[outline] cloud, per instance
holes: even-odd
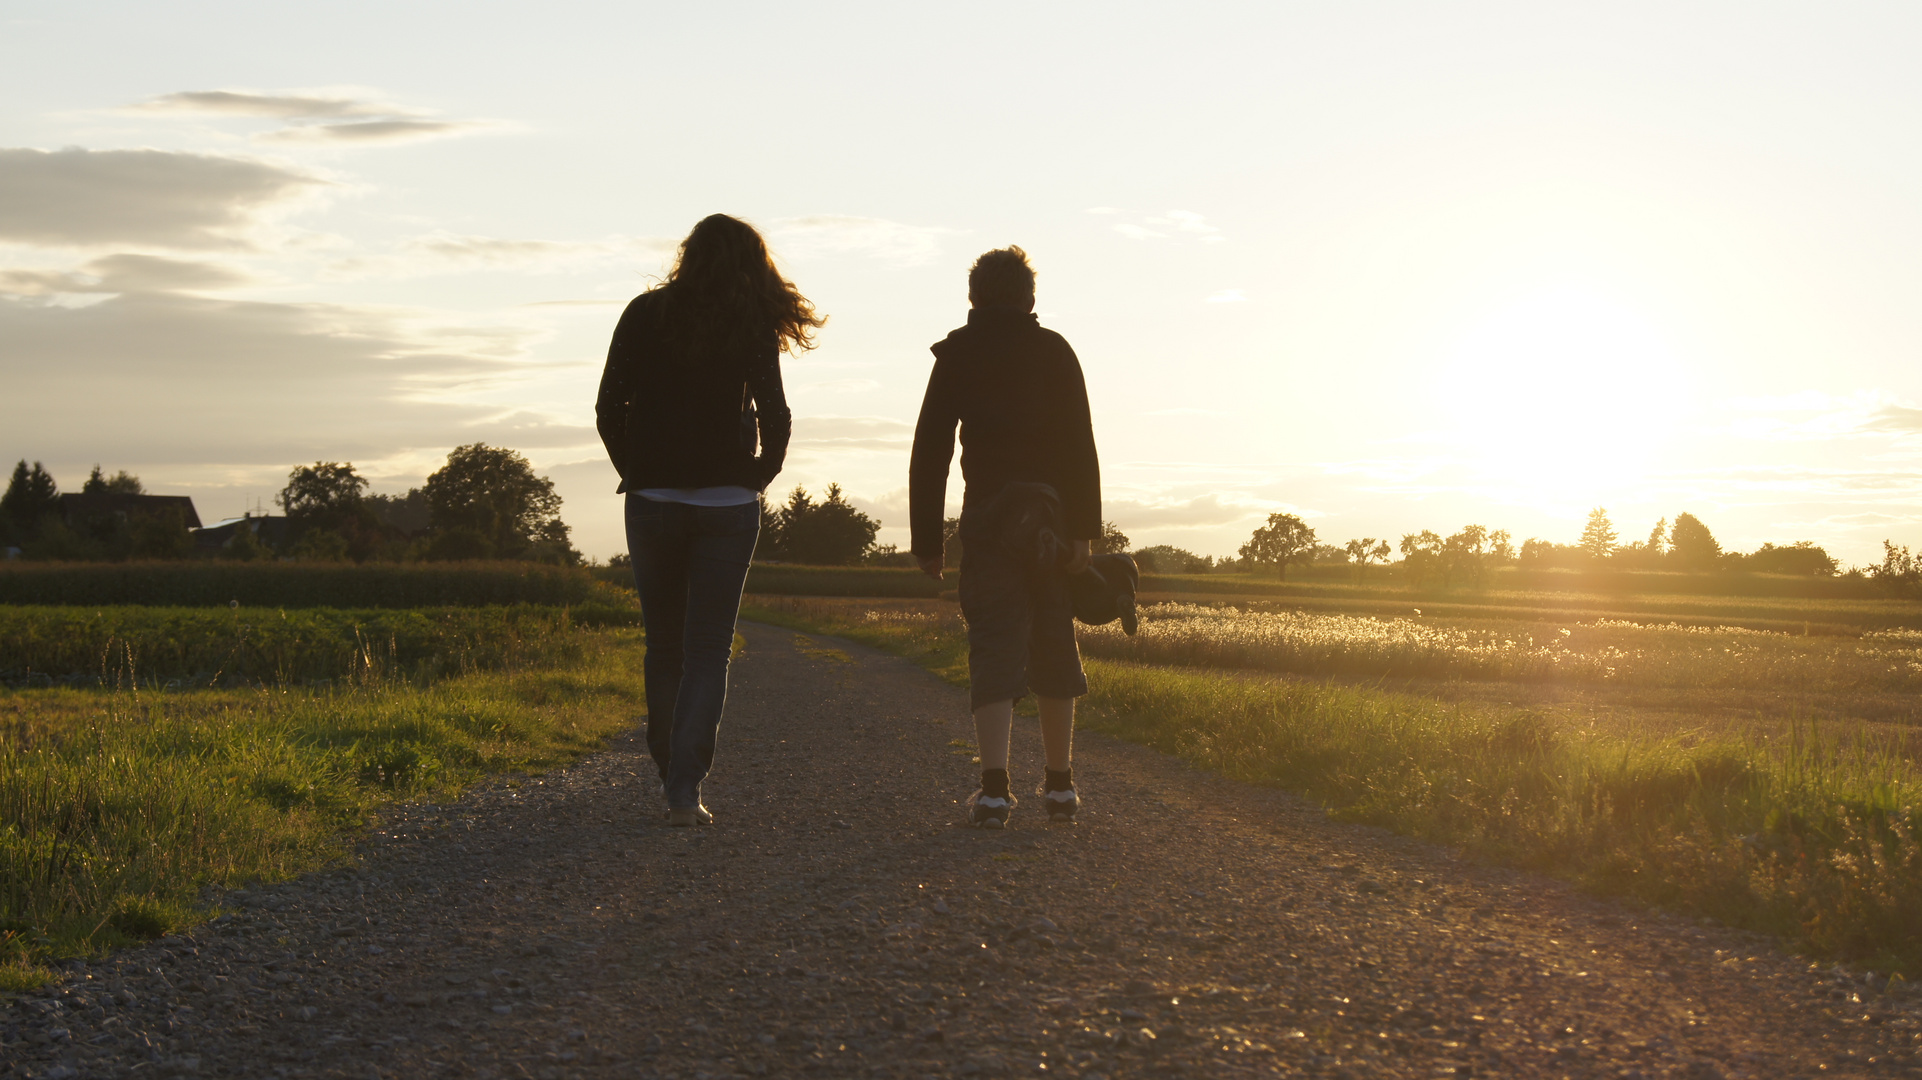
[[[1209,494],[1182,500],[1162,500],[1150,501],[1103,499],[1103,514],[1125,529],[1196,528],[1216,527],[1254,519],[1261,519],[1273,512],[1292,512],[1306,518],[1327,516],[1322,512],[1245,496]]]
[[[778,245],[788,253],[809,256],[825,254],[857,254],[899,266],[908,266],[926,263],[939,254],[941,237],[957,234],[957,230],[934,226],[915,226],[883,219],[841,215],[814,215],[777,221],[773,232]]]
[[[413,112],[395,106],[345,97],[296,92],[266,93],[247,91],[185,91],[162,95],[131,107],[130,111],[260,117],[284,120],[303,119],[341,119],[403,115]]]
[[[1868,419],[1865,426],[1870,430],[1903,433],[1922,433],[1922,409],[1892,405],[1888,405]]]
[[[1240,289],[1227,289],[1216,293],[1206,298],[1204,302],[1217,304],[1246,302],[1247,298]]]
[[[528,449],[593,446],[593,428],[541,413],[451,399],[523,373],[516,347],[532,330],[469,334],[420,327],[414,313],[363,307],[226,301],[164,293],[129,293],[81,309],[0,297],[0,368],[9,372],[9,391],[0,402],[0,427],[16,454],[83,466],[94,459],[161,465],[256,469],[265,464],[320,460],[378,460],[413,450],[434,451],[476,440]]]
[[[675,249],[677,241],[664,238],[615,236],[593,241],[552,241],[435,232],[403,239],[392,253],[339,259],[327,265],[322,275],[329,279],[354,279],[372,277],[412,277],[475,270],[517,270],[543,272],[574,270],[611,263],[641,261],[655,263]],[[557,303],[588,303],[597,301],[562,301]]]
[[[1165,239],[1175,236],[1183,236],[1205,242],[1220,242],[1224,239],[1219,228],[1208,223],[1202,214],[1184,210],[1171,210],[1161,215],[1140,218],[1135,222],[1121,222],[1110,226],[1114,231],[1134,240]],[[1112,208],[1101,207],[1088,212],[1108,214],[1118,213]]]
[[[0,239],[45,246],[142,245],[191,250],[250,250],[263,216],[321,188],[325,181],[267,163],[223,156],[149,150],[95,151],[77,148],[50,152],[34,149],[0,148]]]
[[[43,296],[59,294],[114,294],[136,292],[192,292],[224,289],[249,284],[252,279],[238,270],[218,264],[177,260],[151,255],[124,253],[93,259],[75,272],[24,270],[0,270],[0,293],[24,296]]]
[[[495,125],[485,122],[432,119],[425,111],[364,98],[345,91],[305,91],[263,92],[247,90],[176,91],[130,107],[131,112],[189,114],[295,121],[287,126],[254,136],[263,142],[307,144],[365,144],[402,142],[459,135]]]
[[[1226,416],[1231,414],[1221,410],[1196,407],[1171,407],[1146,412],[1142,415],[1149,416],[1192,416],[1215,417]]]
[[[892,418],[812,416],[795,418],[792,446],[798,449],[894,451],[905,452],[911,447],[914,430],[913,425]]]
[[[262,141],[282,143],[389,143],[420,140],[468,133],[492,125],[475,121],[449,121],[398,119],[382,119],[331,124],[310,124],[290,126],[258,136]]]

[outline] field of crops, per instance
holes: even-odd
[[[633,593],[596,581],[586,570],[511,565],[367,567],[284,564],[31,566],[0,569],[0,761],[0,992],[44,981],[48,959],[91,954],[206,918],[193,905],[201,887],[287,877],[339,858],[382,800],[448,795],[487,772],[543,769],[591,749],[644,711],[640,669],[644,643]],[[28,605],[22,597],[71,601]]]
[[[255,562],[49,563],[0,561],[0,605],[140,605],[181,607],[398,608],[527,604],[558,606],[629,603],[631,579],[618,589],[600,583],[588,569],[517,562],[383,564],[362,565],[301,562]]]
[[[571,661],[580,654],[580,626],[568,609],[520,605],[399,610],[119,607],[0,607],[0,683],[17,686],[94,685],[164,688],[303,683],[343,679],[374,683],[398,677],[419,683],[482,670],[517,669]],[[638,611],[627,610],[624,624],[638,624]],[[601,616],[590,621],[601,626],[612,620]]]

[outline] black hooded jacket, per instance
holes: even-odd
[[[784,397],[777,337],[771,330],[759,341],[697,349],[677,345],[667,330],[667,307],[672,295],[672,286],[640,295],[628,305],[613,334],[596,404],[597,426],[607,451],[622,480],[619,490],[731,486],[763,490],[781,470],[791,433],[791,414]]]
[[[1001,308],[976,308],[969,312],[968,323],[931,348],[936,357],[916,429],[910,469],[910,511],[913,554],[924,559],[942,554],[944,503],[957,422],[960,426],[961,464],[969,505],[992,498],[1010,481],[1051,485],[1060,496],[1064,529],[1068,540],[1095,540],[1102,534],[1099,469],[1083,372],[1072,349],[1060,335],[1039,326],[1034,314]]]

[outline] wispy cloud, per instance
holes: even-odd
[[[1758,440],[1792,442],[1922,434],[1922,409],[1894,400],[1881,391],[1863,391],[1842,396],[1812,391],[1789,395],[1729,399],[1721,403],[1721,410],[1731,416],[1722,426],[1726,434]]]
[[[403,239],[390,252],[337,259],[325,267],[324,276],[330,279],[400,278],[475,271],[514,270],[530,272],[563,272],[626,262],[652,265],[675,249],[676,241],[666,238],[616,236],[584,241],[567,241],[507,238],[439,231]]]
[[[942,238],[957,234],[958,230],[937,226],[918,226],[883,219],[844,215],[813,215],[776,221],[773,233],[778,249],[799,257],[824,254],[852,254],[872,258],[898,266],[923,265],[939,254]]]
[[[263,119],[287,122],[286,126],[255,135],[259,141],[284,144],[345,145],[406,142],[465,134],[498,125],[487,121],[435,119],[429,111],[380,101],[360,90],[283,91],[213,90],[174,92],[128,107],[134,113],[194,115]]]
[[[795,418],[792,446],[817,450],[905,451],[911,444],[914,430],[912,425],[896,419],[883,417],[853,417],[814,416]]]
[[[249,284],[252,278],[234,268],[211,263],[170,259],[151,255],[124,253],[91,260],[76,271],[0,270],[0,293],[22,296],[48,296],[60,294],[112,294],[158,292],[195,292],[219,290]]]
[[[35,245],[77,247],[136,245],[195,250],[256,248],[264,219],[327,186],[324,180],[272,164],[235,157],[150,150],[90,150],[75,148],[49,152],[35,149],[0,149],[0,239]]]
[[[1209,296],[1204,301],[1208,303],[1219,304],[1246,302],[1247,298],[1241,289],[1226,289]]]
[[[1208,223],[1204,215],[1190,211],[1176,209],[1159,215],[1136,217],[1132,220],[1119,222],[1111,226],[1114,231],[1133,240],[1183,238],[1212,243],[1226,239],[1218,227]],[[1087,212],[1107,215],[1123,213],[1113,208],[1101,207]]]

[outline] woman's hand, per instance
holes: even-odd
[[[1091,541],[1085,539],[1072,541],[1070,551],[1070,557],[1065,569],[1067,573],[1072,574],[1078,573],[1087,568],[1091,558]]]
[[[942,556],[933,556],[929,557],[918,557],[918,562],[921,570],[936,581],[943,580],[944,561]]]

